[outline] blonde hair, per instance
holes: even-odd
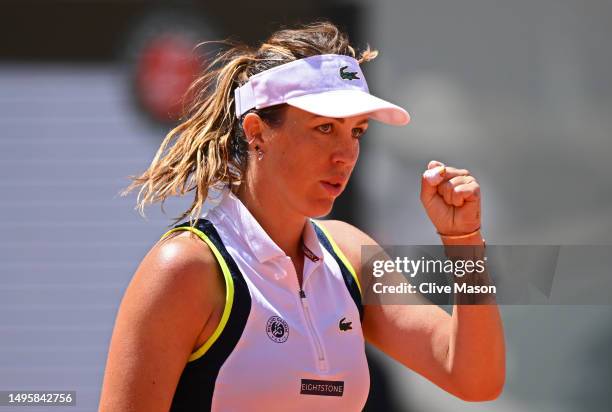
[[[243,117],[248,113],[255,112],[272,127],[282,119],[285,104],[257,110],[252,108],[239,119],[235,118],[234,89],[247,82],[250,76],[279,65],[310,56],[322,54],[342,54],[356,58],[355,49],[349,44],[348,36],[332,23],[321,21],[275,32],[255,50],[245,45],[225,41],[219,42],[230,46],[229,50],[223,51],[205,68],[204,73],[191,84],[185,96],[186,105],[180,123],[167,134],[147,170],[138,176],[130,176],[132,183],[120,193],[122,197],[140,186],[136,208],[144,218],[144,206],[161,201],[161,209],[169,197],[195,191],[193,202],[173,223],[179,222],[189,215],[192,226],[201,213],[201,209],[211,187],[227,185],[234,190],[239,186],[246,170],[248,147],[242,128]],[[359,64],[375,58],[379,52],[368,47],[358,57]]]

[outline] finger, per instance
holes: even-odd
[[[446,182],[443,182],[437,186],[437,193],[443,198],[445,203],[448,204],[452,204],[452,192],[453,188],[452,184],[448,181],[444,181]]]
[[[426,170],[423,175],[427,180],[430,185],[435,186],[442,181],[441,177],[446,173],[446,169],[445,164],[441,162],[436,160],[431,160],[428,164]]]
[[[459,175],[454,177],[449,180],[443,182],[437,186],[437,191],[444,199],[447,204],[454,204],[453,199],[453,190],[458,186],[463,184],[467,184],[475,181],[475,178],[472,176]]]
[[[466,184],[462,184],[455,187],[453,191],[454,193],[454,197],[460,198],[464,201],[474,201],[480,199],[480,185],[475,181]]]
[[[445,181],[449,180],[458,176],[466,176],[470,175],[470,171],[466,169],[462,169],[446,166],[445,169],[445,174],[443,180],[444,181]]]
[[[470,175],[458,175],[456,176],[451,178],[446,181],[455,187],[463,184],[467,184],[476,181],[475,177],[474,177]]]
[[[454,187],[450,194],[450,204],[456,207],[462,207],[466,201],[473,201],[479,197],[480,190],[479,186],[477,182],[471,182],[466,184],[462,184]]]
[[[435,166],[427,170],[423,173],[423,177],[428,185],[432,186],[436,186],[442,182],[446,173],[446,167],[443,165],[439,166]]]
[[[445,172],[445,165],[441,162],[433,160],[428,163],[427,170],[422,174],[421,185],[421,192],[420,197],[423,204],[427,206],[436,195],[436,186],[441,182]]]
[[[462,207],[465,201],[463,195],[465,193],[463,189],[458,189],[467,185],[461,185],[455,187],[452,192],[451,199],[452,204],[456,207]]]
[[[436,165],[435,164],[440,162],[432,161],[429,165],[433,167],[427,170],[422,175],[431,186],[435,186],[439,185],[443,181],[451,179],[457,176],[465,176],[470,174],[469,170],[465,169],[459,169],[451,167]]]

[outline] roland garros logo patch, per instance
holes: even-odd
[[[277,316],[273,316],[268,319],[266,326],[266,331],[269,338],[273,341],[277,343],[281,343],[285,342],[288,338],[289,334],[289,326],[285,320]]]

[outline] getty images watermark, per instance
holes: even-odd
[[[485,273],[486,256],[481,259],[428,259],[421,256],[417,261],[404,256],[403,258],[397,257],[393,260],[374,260],[372,274],[375,278],[379,278],[388,273],[400,273],[411,278],[418,275],[439,274],[453,275],[459,278],[475,274],[481,275]],[[449,285],[439,285],[435,282],[424,282],[417,285],[406,282],[401,282],[396,285],[385,285],[381,280],[372,285],[374,293],[425,293],[496,293],[496,287],[492,285],[471,285],[465,282],[455,282],[453,288]]]
[[[519,245],[458,246],[413,245],[409,246],[362,246],[361,282],[364,304],[534,304],[612,305],[612,278],[610,270],[612,266],[612,245],[589,246],[583,245],[564,246],[554,245]]]

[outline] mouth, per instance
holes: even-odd
[[[340,182],[331,180],[333,181],[321,181],[321,184],[326,191],[333,196],[338,196],[343,190],[344,185]]]

